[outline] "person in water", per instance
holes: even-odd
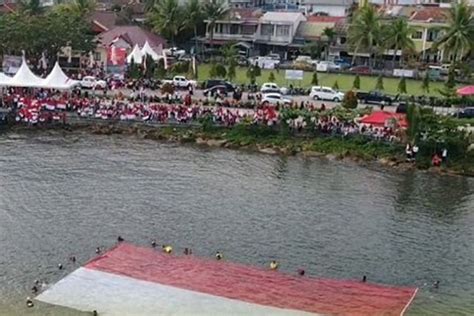
[[[156,246],[157,245],[155,240],[154,239],[151,243],[151,245],[154,249]]]
[[[367,281],[367,277],[365,274],[362,278],[362,282],[365,283]]]
[[[433,283],[433,288],[438,289],[439,287],[440,281],[438,280]]]
[[[117,241],[119,242],[123,242],[124,241],[124,237],[123,239],[120,235],[117,237]]]
[[[277,261],[273,260],[274,261],[271,261],[270,265],[270,269],[273,270],[277,270],[279,266],[279,263]]]
[[[36,285],[34,285],[31,290],[32,290],[33,294],[36,294],[38,291],[38,289]]]
[[[72,256],[68,259],[73,263],[77,262],[76,261],[76,257],[74,256]]]
[[[216,259],[219,260],[223,259],[223,256],[218,250],[215,255]]]
[[[300,276],[304,276],[305,274],[305,270],[303,269],[298,269],[298,273]]]
[[[32,299],[29,297],[27,297],[26,302],[27,307],[31,308],[32,307],[34,306]]]
[[[172,253],[172,247],[169,245],[162,245],[162,248],[164,252],[168,254]]]
[[[62,264],[58,264],[58,269],[61,270],[63,269],[63,265]]]
[[[100,254],[101,252],[101,251],[100,247],[97,247],[95,251],[97,253],[95,254]]]

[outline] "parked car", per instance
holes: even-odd
[[[474,118],[474,107],[469,107],[462,109],[457,113],[453,114],[453,116],[460,118]]]
[[[292,102],[292,100],[288,98],[284,98],[280,93],[266,93],[268,94],[264,94],[262,98],[262,103],[268,103],[274,105],[290,105]]]
[[[108,86],[107,85],[106,81],[97,79],[96,77],[90,76],[85,76],[80,82],[80,84],[81,88],[90,89],[104,89]]]
[[[349,71],[353,73],[360,74],[369,74],[373,71],[372,70],[369,66],[355,66],[349,69]]]
[[[342,101],[344,97],[344,93],[335,90],[329,87],[317,86],[313,86],[311,89],[310,95],[309,95],[311,99],[318,100],[328,100],[336,102],[340,102]]]
[[[273,83],[264,83],[261,87],[260,92],[263,93],[281,93],[281,90],[277,84]]]
[[[299,64],[303,63],[308,64],[314,66],[316,66],[318,62],[317,60],[313,60],[311,57],[311,56],[304,55],[300,55],[295,59],[294,64]]]
[[[317,67],[320,69],[326,69],[330,71],[332,70],[332,71],[336,70],[341,70],[341,66],[337,64],[332,61],[321,61],[317,63]]]
[[[357,92],[357,98],[362,101],[366,104],[378,104],[391,105],[395,100],[396,99],[391,96],[387,95],[379,91],[372,91],[368,92]]]
[[[206,88],[203,92],[203,95],[207,97],[208,95],[213,96],[216,94],[218,94],[222,96],[227,97],[229,93],[235,92],[234,91],[234,89],[231,85],[230,87],[225,85],[217,85],[207,89]]]
[[[195,87],[196,87],[197,83],[195,82],[197,81],[185,79],[187,78],[183,76],[176,76],[171,80],[165,80],[164,79],[163,84],[169,83],[178,88],[189,88],[190,86]]]
[[[351,63],[346,61],[346,60],[340,58],[338,59],[334,59],[333,62],[337,65],[339,65],[341,69],[349,69],[351,67]]]
[[[216,86],[225,86],[227,91],[230,92],[234,92],[235,90],[235,86],[231,83],[227,81],[223,80],[218,80],[212,79],[214,80],[209,80],[205,81],[203,88],[204,89],[206,90],[212,88]]]
[[[279,54],[273,53],[271,53],[267,55],[267,57],[274,60],[281,61],[281,58]]]

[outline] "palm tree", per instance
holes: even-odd
[[[393,22],[384,26],[383,29],[384,39],[383,39],[386,49],[393,49],[394,52],[393,57],[393,64],[395,64],[398,49],[401,51],[399,65],[403,64],[402,63],[403,57],[403,52],[413,52],[415,49],[415,45],[411,37],[414,30],[410,27],[405,19],[398,19]]]
[[[199,0],[190,0],[187,4],[185,8],[186,14],[186,22],[187,28],[192,28],[194,32],[195,44],[195,53],[197,53],[198,47],[198,41],[197,34],[198,26],[203,23],[203,14],[201,6]]]
[[[215,25],[218,20],[223,18],[229,12],[229,8],[226,3],[221,0],[207,0],[203,7],[204,16],[205,14],[207,21],[207,32],[209,32],[209,37],[211,48],[213,45],[213,38]]]
[[[154,31],[159,33],[169,40],[170,40],[173,45],[176,37],[185,27],[185,17],[184,10],[179,5],[176,0],[158,0],[153,9],[149,12],[148,16],[148,20]]]
[[[69,2],[64,2],[55,7],[55,10],[64,14],[74,14],[81,17],[84,17],[96,9],[97,4],[95,0],[74,0]]]
[[[149,13],[154,8],[157,3],[157,0],[145,0],[144,3],[144,12]]]
[[[336,31],[332,28],[326,27],[323,31],[323,35],[326,39],[325,51],[326,53],[326,59],[330,58],[329,57],[329,50],[330,46],[333,42],[336,35]]]
[[[435,44],[434,47],[436,49],[440,48],[445,50],[448,53],[453,53],[453,65],[459,60],[461,60],[468,51],[474,49],[474,12],[473,8],[469,6],[465,0],[463,0],[452,6],[449,11],[448,17],[448,26],[443,29],[445,33]]]
[[[366,5],[357,11],[349,28],[349,42],[354,50],[354,54],[352,63],[354,63],[358,52],[361,50],[365,50],[371,55],[374,53],[381,41],[381,30],[380,17],[373,5]]]

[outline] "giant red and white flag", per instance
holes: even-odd
[[[36,298],[41,301],[85,311],[97,310],[100,315],[349,315],[353,316],[382,315],[403,315],[416,294],[416,288],[395,288],[352,281],[323,280],[307,277],[291,276],[279,272],[249,267],[224,261],[202,259],[192,256],[177,256],[164,254],[153,249],[143,248],[123,243],[75,271]]]

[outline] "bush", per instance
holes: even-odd
[[[169,83],[164,83],[166,84],[162,85],[161,89],[161,93],[164,94],[168,94],[172,95],[174,92],[174,87],[173,85]]]
[[[355,92],[351,90],[345,93],[342,103],[342,106],[347,109],[353,109],[357,108],[358,102],[358,100]]]

